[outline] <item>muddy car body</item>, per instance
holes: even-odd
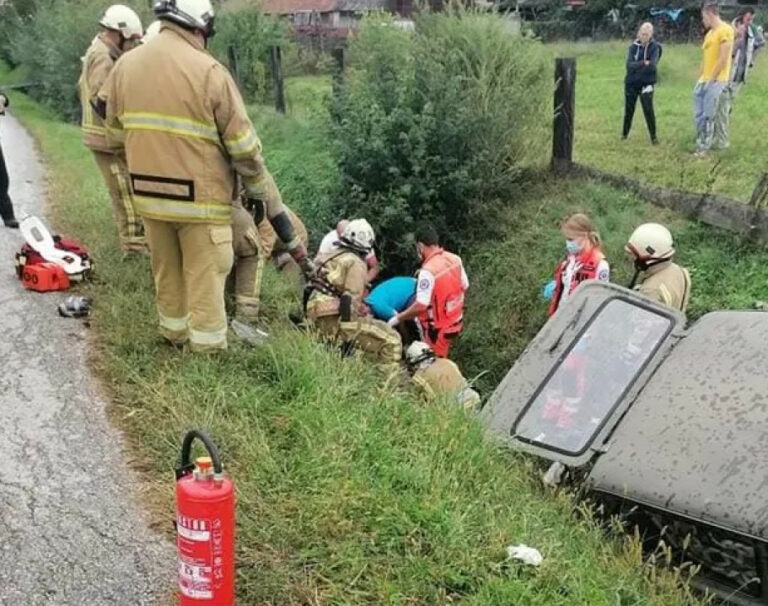
[[[487,428],[511,447],[565,465],[592,496],[640,527],[649,544],[657,543],[662,527],[677,559],[702,564],[697,580],[734,604],[768,604],[768,313],[729,310],[707,314],[686,329],[684,316],[628,290],[609,284],[586,282],[528,345],[480,414]]]

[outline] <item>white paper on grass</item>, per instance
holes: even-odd
[[[508,559],[513,559],[521,561],[526,564],[534,566],[539,566],[543,561],[543,556],[536,548],[529,547],[524,544],[520,544],[515,546],[511,545],[507,547],[507,553]]]

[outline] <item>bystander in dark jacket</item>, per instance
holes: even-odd
[[[657,65],[662,53],[662,46],[653,39],[653,26],[649,23],[643,23],[638,32],[637,39],[629,46],[626,64],[625,91],[625,109],[622,138],[626,139],[631,129],[636,103],[639,97],[651,140],[654,144],[658,143],[655,116],[653,104],[653,94],[657,78]]]

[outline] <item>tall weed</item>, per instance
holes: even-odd
[[[335,203],[337,214],[364,215],[378,227],[379,243],[392,270],[403,270],[412,262],[412,232],[423,221],[433,222],[449,246],[456,246],[492,227],[496,210],[515,202],[514,192],[524,166],[540,162],[547,137],[548,98],[551,85],[546,51],[538,42],[511,33],[503,20],[495,15],[460,11],[419,15],[414,32],[399,30],[388,16],[376,15],[368,18],[350,47],[350,73],[342,98],[334,105],[336,150],[341,176],[340,193]]]

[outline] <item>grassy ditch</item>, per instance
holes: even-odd
[[[693,282],[688,318],[693,320],[712,310],[752,308],[757,300],[765,300],[768,281],[768,251],[745,243],[737,236],[685,219],[679,215],[643,202],[633,195],[593,181],[552,181],[544,177],[542,181],[523,190],[520,196],[526,202],[510,209],[500,223],[504,226],[501,237],[494,237],[463,252],[472,285],[468,294],[468,320],[455,354],[468,376],[483,374],[479,384],[486,390],[493,388],[546,319],[546,303],[540,297],[542,286],[552,278],[554,266],[563,253],[564,244],[559,228],[562,219],[570,213],[581,211],[593,218],[604,241],[605,252],[611,264],[611,280],[627,286],[633,276],[633,268],[622,249],[633,229],[641,223],[652,221],[668,225],[675,237],[678,261],[690,270]]]
[[[114,394],[113,415],[135,447],[149,480],[163,496],[154,505],[169,521],[172,516],[172,468],[184,430],[192,425],[209,428],[222,447],[224,459],[238,486],[238,591],[241,604],[443,604],[459,601],[472,605],[689,604],[696,601],[676,585],[674,574],[649,575],[633,540],[608,540],[595,525],[575,519],[571,499],[543,492],[529,460],[507,454],[486,441],[478,424],[453,407],[419,402],[394,380],[386,380],[358,361],[344,361],[288,326],[283,317],[291,303],[291,286],[272,274],[265,288],[273,338],[270,345],[253,351],[236,346],[217,358],[180,355],[159,344],[147,260],[120,261],[105,192],[88,152],[81,146],[77,127],[63,124],[20,95],[14,95],[14,110],[36,136],[47,164],[52,217],[59,230],[83,240],[92,249],[98,264],[96,281],[88,288],[96,301],[92,325],[98,340],[96,365]],[[306,164],[294,160],[303,153],[314,139],[297,120],[266,115],[270,125],[262,130],[267,156],[281,184],[294,183],[297,207]],[[523,543],[540,548],[546,560],[538,570],[505,561],[505,545]],[[475,290],[491,289],[478,256]],[[545,240],[546,255],[555,254],[557,237]]]

